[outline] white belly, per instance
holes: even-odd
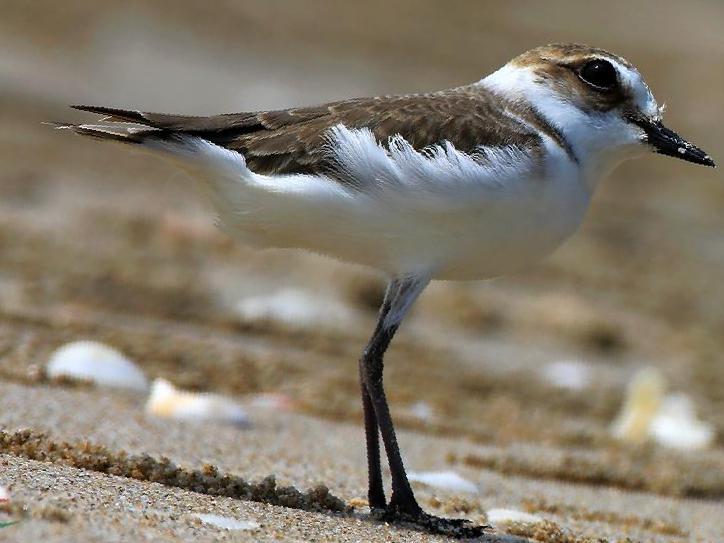
[[[578,229],[590,201],[587,193],[578,186],[555,180],[534,180],[531,190],[494,201],[481,202],[479,206],[457,212],[431,213],[383,207],[321,220],[313,215],[306,217],[300,215],[293,229],[284,224],[254,220],[253,227],[247,223],[240,227],[236,222],[224,221],[230,234],[259,247],[301,248],[341,260],[376,268],[392,276],[431,272],[434,279],[469,280],[489,278],[512,273],[530,266],[553,251]]]
[[[436,279],[464,280],[481,279],[505,275],[527,268],[552,252],[578,229],[589,204],[589,195],[576,183],[571,183],[569,179],[533,180],[530,192],[517,193],[502,201],[486,202],[473,212],[441,218],[437,221],[421,221],[409,230],[409,238],[390,251],[399,255],[393,266],[398,273],[410,268],[416,262],[428,262]]]
[[[434,277],[441,279],[464,280],[489,278],[513,273],[524,269],[537,262],[552,252],[578,229],[588,204],[587,198],[573,198],[569,196],[556,202],[546,201],[530,202],[529,206],[520,206],[508,213],[492,214],[486,217],[480,217],[470,228],[466,237],[450,245],[454,249]]]

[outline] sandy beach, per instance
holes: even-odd
[[[65,105],[86,102],[197,114],[288,106],[350,96],[434,89],[474,80],[529,46],[568,38],[608,47],[634,60],[668,108],[669,123],[721,161],[724,156],[724,48],[719,27],[724,15],[720,2],[702,2],[681,18],[675,3],[642,2],[634,14],[620,1],[602,11],[561,2],[499,6],[392,3],[387,16],[321,1],[307,3],[230,2],[222,9],[203,9],[199,3],[87,2],[75,0],[60,10],[50,2],[0,4],[0,482],[10,495],[0,506],[0,541],[448,541],[370,518],[366,502],[366,471],[356,360],[371,330],[384,285],[375,273],[317,257],[287,252],[258,253],[236,244],[215,227],[213,214],[190,178],[155,157],[58,133],[42,122],[86,119]],[[522,275],[484,283],[435,283],[422,297],[388,353],[386,382],[405,460],[412,473],[453,472],[469,484],[450,489],[414,482],[421,505],[434,514],[490,523],[490,510],[509,509],[537,516],[537,523],[498,524],[489,530],[489,542],[715,542],[724,540],[724,334],[724,290],[720,286],[724,257],[724,188],[720,173],[653,156],[622,167],[597,195],[582,232],[539,266]],[[162,418],[146,412],[147,394],[48,377],[47,363],[54,349],[76,340],[94,340],[114,347],[134,362],[150,382],[159,377],[186,391],[218,393],[247,409],[248,427]],[[610,431],[632,380],[644,367],[662,378],[666,394],[684,394],[715,436],[706,448],[683,451],[648,439],[636,444],[616,439]],[[198,515],[216,515],[243,522],[231,531],[203,521]],[[581,24],[597,16],[621,29],[613,40],[605,29]],[[672,45],[672,34],[690,37]],[[657,27],[646,26],[655,11]]]

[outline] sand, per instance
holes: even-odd
[[[432,89],[472,80],[527,47],[564,38],[586,41],[619,51],[641,66],[654,91],[668,102],[670,123],[716,158],[723,157],[721,2],[702,2],[682,14],[678,3],[642,2],[634,13],[625,1],[604,7],[559,2],[452,8],[440,2],[384,4],[386,16],[322,0],[307,3],[229,2],[222,11],[196,3],[94,2],[76,0],[59,9],[49,1],[5,3],[0,10],[0,372],[0,482],[12,495],[0,517],[18,522],[0,529],[0,541],[445,541],[441,538],[371,520],[364,502],[366,479],[356,360],[371,328],[384,284],[374,273],[309,255],[257,252],[237,245],[214,227],[213,215],[190,180],[160,159],[55,133],[41,122],[82,118],[65,107],[70,101],[198,113],[281,106],[363,94]],[[390,349],[385,377],[406,463],[413,471],[453,471],[475,485],[476,493],[413,484],[421,503],[431,513],[485,522],[489,509],[508,508],[542,517],[544,523],[491,528],[489,541],[585,542],[714,542],[724,540],[724,363],[724,292],[721,287],[724,188],[718,172],[654,156],[625,166],[599,191],[581,234],[531,272],[487,283],[435,283],[424,294]],[[80,338],[106,342],[136,362],[149,379],[163,378],[184,389],[224,394],[248,407],[250,428],[155,419],[144,412],[145,395],[48,379],[43,370],[53,349]],[[707,451],[675,451],[654,443],[620,444],[609,432],[632,376],[645,366],[657,369],[671,391],[686,393],[717,436]],[[562,386],[551,381],[548,370],[561,361],[578,363],[587,376],[582,385]],[[230,532],[202,523],[194,514],[223,515],[259,526]],[[263,408],[253,398],[270,392],[287,398],[290,409]],[[264,312],[249,313],[247,300],[273,300]]]
[[[305,491],[323,483],[348,506],[364,496],[364,460],[358,426],[317,420],[299,415],[257,414],[253,429],[243,430],[227,427],[155,420],[143,415],[140,397],[95,390],[66,390],[62,387],[39,387],[35,390],[16,385],[3,385],[1,389],[5,409],[0,422],[5,429],[25,425],[41,436],[34,447],[18,448],[11,454],[2,446],[3,481],[11,491],[13,503],[23,504],[16,516],[21,522],[0,532],[11,540],[132,540],[142,538],[185,541],[220,537],[230,540],[403,541],[440,541],[444,540],[368,520],[364,507],[336,512],[338,502],[328,497],[282,507],[268,504],[276,499],[272,492],[259,491],[253,500],[211,496],[215,485],[199,483],[195,491],[179,488],[179,478],[159,478],[161,482],[149,482],[143,473],[135,474],[139,479],[103,474],[93,465],[91,446],[104,446],[111,464],[123,465],[123,451],[129,455],[148,455],[155,461],[165,457],[185,468],[217,475],[240,475],[249,481],[260,481],[273,474],[279,486],[294,485]],[[569,539],[546,537],[545,541],[584,541],[588,538],[629,537],[635,540],[691,540],[714,541],[723,528],[718,503],[620,491],[612,488],[544,482],[455,465],[454,469],[477,485],[478,494],[447,492],[416,484],[422,504],[440,514],[463,516],[484,523],[486,510],[498,507],[514,507],[539,514],[564,529]],[[471,454],[479,449],[468,443],[403,431],[400,439],[410,466],[417,470],[448,469],[447,456]],[[257,522],[261,527],[250,532],[229,532],[200,524],[192,514],[209,513]],[[42,461],[28,459],[29,454],[46,454],[55,447],[66,460]],[[74,451],[80,451],[79,458],[69,459]]]

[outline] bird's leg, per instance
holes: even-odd
[[[380,311],[376,328],[359,362],[359,369],[364,421],[365,425],[366,444],[368,467],[368,502],[371,510],[383,510],[387,507],[384,491],[380,458],[379,437],[379,428],[374,408],[366,384],[366,369],[365,357],[368,352],[375,350],[374,344],[379,335],[386,317],[390,310],[390,296],[386,293]]]
[[[412,305],[429,281],[429,277],[412,277],[390,281],[387,289],[375,330],[363,353],[359,363],[366,431],[369,478],[369,503],[372,510],[385,508],[383,518],[388,521],[400,521],[430,532],[459,537],[477,537],[483,533],[483,527],[469,526],[463,519],[443,519],[424,513],[416,500],[405,471],[383,385],[383,356],[400,324]],[[389,504],[385,506],[385,500],[381,477],[378,428],[383,440],[392,478],[392,494]],[[376,421],[372,419],[372,411]]]
[[[383,484],[380,458],[379,437],[379,430],[376,417],[372,403],[364,381],[362,364],[360,361],[360,377],[366,440],[368,471],[368,502],[371,510],[384,510],[386,507],[386,502]]]
[[[369,477],[369,501],[371,510],[386,508],[381,475],[379,448],[378,427],[381,432],[390,465],[392,480],[392,496],[390,506],[412,513],[420,512],[420,508],[415,499],[408,481],[400,454],[382,383],[383,363],[383,356],[402,319],[430,279],[411,278],[402,280],[393,280],[388,286],[375,330],[359,362],[367,443],[367,450]]]

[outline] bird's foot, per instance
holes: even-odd
[[[485,535],[485,530],[489,526],[476,526],[466,519],[444,518],[428,514],[418,508],[408,511],[403,510],[391,504],[384,509],[371,509],[371,515],[374,519],[393,524],[397,524],[428,533],[460,539],[467,539],[478,538]]]

